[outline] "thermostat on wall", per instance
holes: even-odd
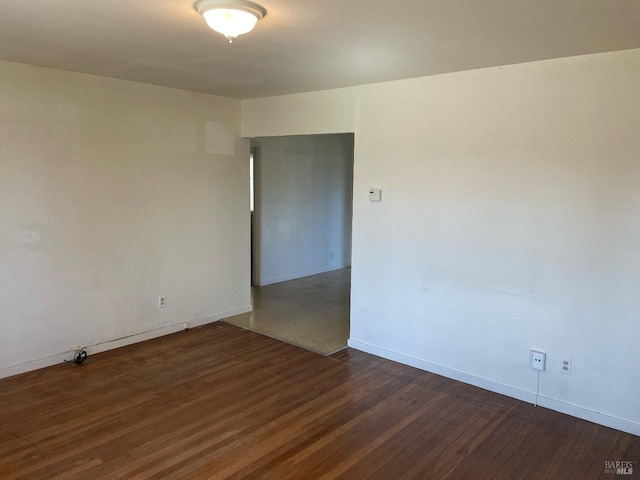
[[[380,202],[381,200],[381,190],[379,189],[369,189],[369,200],[373,202]]]

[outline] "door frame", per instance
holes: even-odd
[[[261,237],[260,233],[261,225],[261,215],[262,199],[260,190],[261,170],[261,164],[260,160],[261,152],[261,144],[258,142],[251,141],[250,146],[250,151],[253,158],[253,176],[251,188],[253,189],[253,211],[250,212],[251,218],[251,286],[260,286],[261,270]]]

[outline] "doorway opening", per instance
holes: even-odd
[[[250,165],[251,248],[251,276],[253,312],[230,318],[228,322],[325,354],[330,354],[345,347],[349,336],[351,243],[353,186],[354,134],[331,134],[256,138],[251,140]]]

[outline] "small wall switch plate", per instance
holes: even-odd
[[[381,195],[382,193],[380,189],[369,189],[369,200],[372,202],[381,202]]]
[[[568,374],[566,375],[571,375],[572,369],[572,359],[570,358],[562,358],[561,361],[561,373]]]
[[[545,369],[546,357],[546,353],[541,352],[539,351],[531,350],[530,357],[530,361],[531,367],[535,369],[544,371]]]

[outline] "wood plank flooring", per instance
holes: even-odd
[[[64,364],[0,380],[0,478],[9,480],[26,479],[379,479],[574,479],[639,478],[640,463],[630,477],[605,473],[605,461],[640,461],[640,437],[632,436],[349,349],[327,357],[221,322],[90,357],[83,366]]]

